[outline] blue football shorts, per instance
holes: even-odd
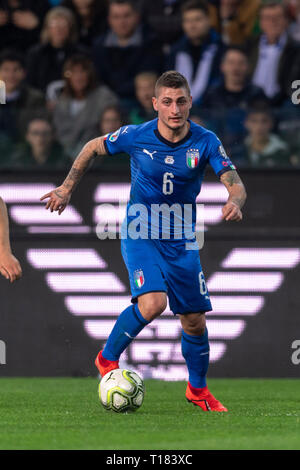
[[[211,311],[212,308],[202,269],[198,250],[187,250],[184,242],[180,241],[180,243],[160,240],[146,239],[140,239],[135,240],[129,238],[121,240],[121,247],[122,255],[128,271],[131,289],[132,298],[132,302],[136,303],[139,296],[145,293],[163,291],[167,293],[169,300],[170,309],[175,314],[184,314]]]

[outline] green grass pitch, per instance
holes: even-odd
[[[146,393],[143,405],[135,414],[118,414],[104,410],[98,399],[97,391],[98,383],[97,378],[0,378],[0,449],[163,449],[167,450],[180,449],[300,449],[300,380],[272,379],[209,379],[209,388],[229,409],[228,413],[205,413],[185,400],[184,395],[186,383],[145,380]]]

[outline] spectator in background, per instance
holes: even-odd
[[[140,124],[146,121],[152,120],[156,117],[156,113],[153,108],[152,98],[155,94],[155,86],[158,76],[155,72],[142,72],[136,76],[134,81],[135,85],[135,94],[138,102],[137,106],[132,108],[129,114],[129,120],[131,124]]]
[[[235,155],[239,155],[245,134],[244,122],[248,108],[256,104],[267,104],[268,101],[262,89],[252,84],[249,80],[249,64],[247,56],[244,50],[238,46],[230,46],[224,54],[221,65],[221,69],[223,76],[223,81],[218,85],[210,89],[204,97],[200,114],[208,127],[215,131],[222,141],[224,146],[235,162]]]
[[[289,143],[289,147],[291,151],[291,163],[296,166],[296,165],[300,166],[300,105],[294,104],[289,105],[291,106],[286,106],[279,108],[275,110],[276,114],[276,128],[279,134],[283,139],[285,141]]]
[[[209,8],[212,27],[216,29],[220,34],[224,43],[232,45],[243,45],[250,37],[254,30],[261,1],[262,0],[220,0],[218,5],[210,4]]]
[[[108,0],[63,0],[61,4],[73,12],[76,18],[79,36],[79,42],[87,47],[91,46],[94,39],[98,34],[104,33],[107,26],[106,22],[108,5]]]
[[[66,8],[62,7],[56,7],[49,11],[46,16],[41,35],[41,43],[31,48],[28,54],[28,81],[31,85],[44,91],[49,83],[61,79],[63,65],[66,59],[75,53],[87,51],[77,43],[77,34],[75,18],[72,12]]]
[[[58,140],[63,145],[65,152],[73,157],[78,153],[85,143],[98,135],[98,127],[101,115],[107,106],[118,104],[118,98],[106,85],[97,85],[95,69],[92,60],[84,55],[76,55],[69,58],[65,63],[63,72],[65,85],[53,112],[54,123],[56,130]]]
[[[32,45],[38,41],[42,23],[45,16],[50,7],[47,0],[0,0],[0,47],[4,49],[9,48],[17,49],[21,51],[25,51]]]
[[[13,141],[19,140],[24,134],[28,119],[38,110],[45,108],[45,102],[44,95],[38,90],[32,88],[25,83],[26,72],[24,60],[22,54],[9,50],[1,52],[0,59],[0,75],[6,86],[6,105],[0,105],[0,133],[5,139],[9,138]]]
[[[129,122],[124,117],[122,110],[117,106],[108,106],[103,112],[100,119],[99,128],[99,135],[105,135],[109,133],[114,132],[124,125],[125,122]],[[130,158],[128,154],[121,153],[108,158],[105,156],[97,156],[93,163],[93,168],[99,168],[112,171],[113,170],[117,170],[123,173],[129,170],[130,166]]]
[[[61,146],[55,141],[54,134],[54,130],[50,122],[46,118],[40,117],[34,117],[28,124],[24,143],[20,145],[15,154],[12,168],[17,169],[61,169],[70,167],[71,160],[65,155]]]
[[[105,135],[109,133],[115,132],[117,130],[123,125],[123,121],[121,109],[117,106],[108,106],[103,112],[100,119],[99,130],[100,136]]]
[[[288,4],[290,15],[291,13],[292,20],[288,30],[289,33],[292,38],[297,41],[300,42],[300,0],[294,0],[289,6]]]
[[[223,56],[220,68],[223,76],[223,80],[220,84],[210,88],[203,99],[202,107],[213,110],[224,111],[230,110],[230,108],[239,108],[242,110],[246,110],[256,102],[269,101],[261,88],[253,84],[249,80],[249,74],[250,70],[249,63],[246,51],[242,48],[237,46],[229,46]]]
[[[289,151],[287,144],[276,135],[271,132],[274,125],[274,121],[271,110],[265,107],[258,107],[250,110],[245,122],[245,126],[248,132],[248,135],[245,140],[245,145],[243,155],[244,165],[256,167],[287,167],[291,165]],[[236,162],[241,166],[242,162]]]
[[[260,12],[260,26],[262,33],[259,38],[252,40],[249,44],[249,50],[252,72],[252,82],[263,89],[265,93],[272,101],[273,105],[281,105],[284,101],[290,97],[293,91],[291,87],[292,82],[300,77],[300,44],[293,40],[288,34],[288,20],[286,11],[284,5],[274,2],[268,2],[261,7]]]
[[[160,39],[161,43],[162,43],[164,52],[167,53],[170,51],[170,46],[182,35],[181,18],[181,11],[182,0],[143,0],[141,8],[143,20],[147,23]]]
[[[135,0],[111,0],[109,4],[109,11],[108,16],[109,30],[95,40],[94,47],[94,58],[98,74],[108,86],[116,92],[123,101],[123,104],[134,102],[134,77],[139,73],[146,70],[153,70],[159,72],[162,64],[162,59],[161,48],[154,38],[153,34],[148,31],[140,22],[140,14]]]
[[[173,46],[167,59],[165,69],[169,71],[173,69],[181,73],[188,79],[194,104],[199,104],[207,88],[215,82],[220,76],[219,68],[223,47],[219,36],[211,27],[207,4],[197,0],[191,0],[183,4],[182,11],[182,25],[185,35]]]

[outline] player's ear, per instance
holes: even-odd
[[[153,107],[155,111],[158,111],[157,106],[157,99],[156,97],[152,97],[152,101]]]

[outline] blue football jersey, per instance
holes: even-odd
[[[129,154],[131,158],[131,187],[130,198],[127,208],[127,224],[137,216],[142,223],[140,238],[176,239],[191,240],[191,235],[194,231],[196,218],[196,198],[200,191],[206,166],[210,164],[217,176],[229,170],[235,170],[236,168],[228,157],[220,141],[214,133],[190,121],[190,130],[181,141],[174,143],[167,140],[159,133],[156,119],[140,125],[132,125],[124,126],[115,132],[106,135],[104,143],[107,153],[112,155],[124,152]],[[172,209],[169,213],[162,210],[164,206]],[[170,233],[166,232],[169,223]]]

